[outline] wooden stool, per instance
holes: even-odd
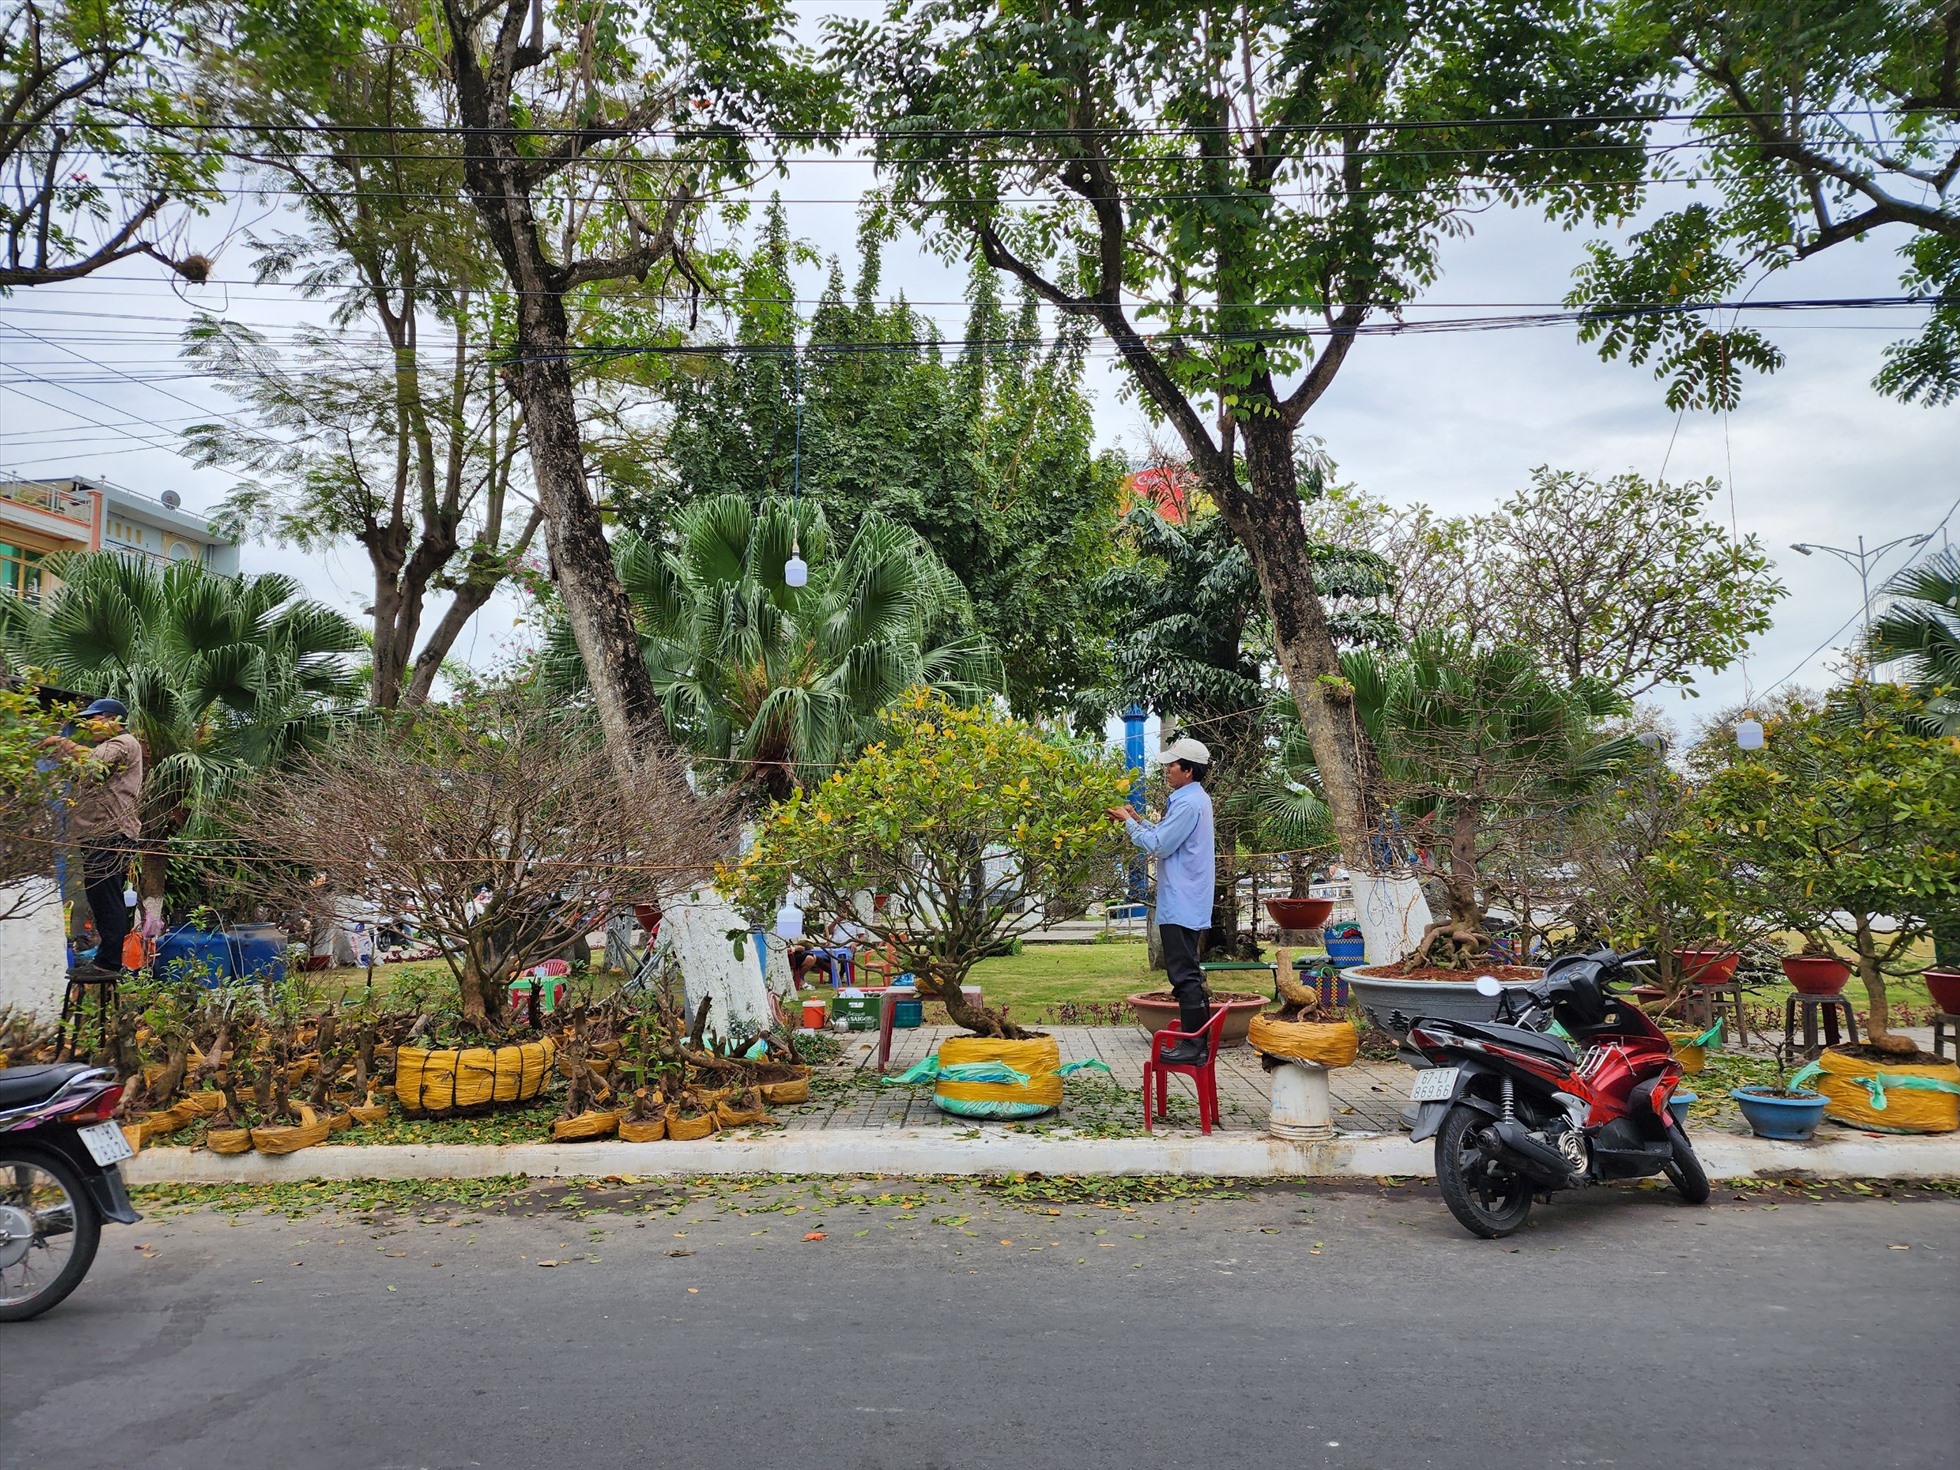
[[[1803,1044],[1806,1057],[1815,1058],[1823,1048],[1818,1041],[1819,1020],[1821,1016],[1824,1038],[1823,1046],[1836,1047],[1839,1043],[1838,1012],[1842,1012],[1851,1045],[1859,1042],[1851,1001],[1842,994],[1825,997],[1798,993],[1786,997],[1784,1043],[1787,1048],[1794,1044],[1798,1010],[1801,1006]]]
[[[69,1055],[71,1046],[75,1049],[74,1054],[79,1055],[85,1027],[85,1001],[91,991],[98,993],[99,1047],[107,1048],[110,1036],[110,1018],[116,1007],[118,977],[95,980],[78,978],[71,970],[68,980],[61,1009],[55,1060],[60,1061]]]
[[[1956,1055],[1960,1057],[1960,1016],[1952,1013],[1936,1012],[1933,1017],[1933,1052],[1936,1057],[1944,1057],[1944,1046],[1948,1032],[1951,1031],[1955,1040]]]
[[[1747,1045],[1749,1035],[1744,1008],[1744,987],[1738,979],[1718,984],[1689,984],[1684,991],[1685,1013],[1690,1025],[1697,1030],[1704,1030],[1713,1025],[1716,1018],[1725,1010],[1733,1015],[1733,1032],[1739,1044]]]

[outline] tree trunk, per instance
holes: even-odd
[[[1230,816],[1216,819],[1214,851],[1215,871],[1212,922],[1208,938],[1210,946],[1234,957],[1239,937],[1239,918],[1237,888],[1237,824]]]
[[[1215,457],[1219,468],[1208,486],[1237,538],[1252,557],[1272,621],[1276,651],[1301,716],[1345,863],[1353,870],[1373,873],[1386,865],[1375,847],[1377,771],[1374,748],[1362,728],[1329,631],[1326,613],[1313,582],[1293,458],[1293,433],[1275,416],[1250,419],[1242,424],[1248,485],[1241,486],[1227,459]]]
[[[963,975],[949,976],[935,967],[915,978],[924,994],[944,1005],[953,1023],[976,1035],[995,1039],[1022,1040],[1036,1034],[1024,1030],[1008,1021],[1004,1012],[966,1003],[961,983]]]
[[[1881,967],[1876,938],[1872,930],[1869,917],[1861,914],[1857,918],[1855,936],[1857,969],[1868,996],[1867,1042],[1877,1050],[1906,1054],[1916,1051],[1916,1046],[1909,1038],[1897,1035],[1889,1029],[1889,1000]]]
[[[517,45],[525,6],[508,3],[493,48],[479,57],[472,22],[456,0],[445,0],[451,70],[463,137],[466,184],[516,298],[514,386],[524,411],[538,503],[545,516],[547,545],[564,610],[587,673],[593,700],[618,775],[652,799],[690,799],[669,751],[670,742],[649,672],[641,654],[630,603],[618,579],[600,518],[587,486],[572,373],[566,272],[547,256],[531,197],[532,159],[521,151],[511,95],[518,71],[540,64],[542,50]]]

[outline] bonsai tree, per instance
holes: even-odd
[[[1869,998],[1869,1039],[1878,1050],[1909,1055],[1914,1043],[1890,1031],[1885,974],[1897,971],[1911,947],[1960,902],[1960,738],[1920,733],[1920,703],[1908,688],[1860,679],[1835,691],[1820,703],[1799,703],[1766,724],[1767,744],[1760,752],[1729,751],[1696,789],[1667,857],[1706,874],[1701,893],[1704,912],[1761,912],[1804,934],[1812,953],[1826,947],[1855,968]]]
[[[32,682],[12,680],[0,667],[0,921],[23,918],[59,896],[53,880],[61,838],[60,799],[73,773],[69,758],[43,748],[42,742],[59,732],[63,716],[60,710],[44,707]]]
[[[885,717],[885,739],[872,744],[859,759],[814,788],[794,793],[763,817],[754,844],[740,862],[722,867],[719,884],[743,911],[769,914],[795,888],[812,911],[850,914],[917,977],[921,995],[942,1001],[955,1023],[981,1036],[1018,1039],[1028,1035],[993,1010],[968,1004],[960,987],[975,965],[1030,928],[1083,913],[1090,898],[1116,883],[1128,844],[1104,813],[1127,798],[1130,779],[1113,754],[1071,743],[987,707],[960,708],[927,691],[914,690]],[[889,895],[883,906],[866,901],[866,895]]]
[[[335,895],[365,899],[385,915],[413,914],[417,927],[435,940],[456,982],[465,1027],[488,1034],[500,1030],[511,976],[569,947],[599,921],[617,898],[665,897],[702,879],[722,850],[722,820],[712,802],[667,803],[621,784],[595,723],[581,708],[551,707],[524,690],[499,690],[342,731],[330,746],[251,786],[230,816],[234,831],[270,854],[302,857],[313,882]],[[294,908],[317,904],[316,892],[283,893]]]
[[[1634,735],[1604,731],[1601,721],[1626,709],[1623,697],[1590,679],[1569,686],[1545,670],[1528,649],[1476,645],[1447,634],[1425,633],[1413,639],[1404,653],[1353,650],[1341,659],[1357,711],[1380,752],[1383,783],[1410,829],[1434,831],[1443,854],[1447,913],[1429,926],[1409,960],[1455,969],[1483,962],[1489,952],[1481,864],[1520,827],[1554,819],[1571,806],[1606,788],[1641,748]]]

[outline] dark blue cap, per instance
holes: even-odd
[[[107,717],[126,721],[128,716],[127,707],[120,701],[113,698],[101,698],[94,701],[78,713],[77,718]]]

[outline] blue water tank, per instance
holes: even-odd
[[[158,939],[155,958],[155,974],[165,980],[194,980],[208,987],[216,987],[236,978],[238,972],[232,943],[224,933],[186,925],[168,931]]]
[[[284,931],[272,924],[248,924],[236,926],[226,933],[232,944],[236,975],[249,983],[277,983],[285,978],[287,937]]]

